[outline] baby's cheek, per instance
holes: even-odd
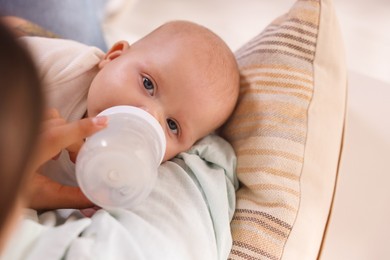
[[[166,151],[163,159],[164,162],[169,160],[176,156],[180,151],[177,151],[172,143],[173,142],[167,141],[166,147]]]
[[[189,150],[193,145],[193,143],[190,143],[186,144],[178,142],[172,141],[167,141],[167,145],[166,152],[164,157],[164,161],[170,160],[180,153]]]
[[[171,157],[169,151],[168,153],[168,149],[167,149],[164,156],[162,163],[171,159],[172,158],[174,157]]]

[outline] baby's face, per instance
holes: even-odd
[[[220,122],[218,118],[222,108],[213,101],[217,98],[208,92],[209,84],[215,84],[215,80],[211,83],[205,76],[204,70],[208,64],[202,64],[183,48],[171,43],[156,47],[135,45],[128,48],[124,41],[115,48],[110,50],[105,59],[100,64],[101,69],[92,82],[88,95],[88,116],[95,116],[107,108],[118,105],[128,105],[141,108],[153,115],[159,122],[164,130],[167,142],[167,148],[164,161],[170,159],[179,153],[188,149],[199,139],[214,130]]]

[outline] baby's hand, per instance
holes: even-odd
[[[34,162],[31,169],[34,173],[32,178],[29,192],[31,196],[30,207],[37,209],[75,208],[85,208],[94,206],[84,195],[78,187],[64,186],[38,173],[38,169],[47,161],[57,156],[62,149],[69,149],[74,152],[75,147],[80,147],[79,144],[83,139],[107,126],[107,117],[92,118],[88,118],[73,122],[68,123],[60,116],[56,110],[49,110],[46,115],[38,142],[38,147]]]

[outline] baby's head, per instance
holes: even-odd
[[[125,42],[119,42],[114,45],[99,64],[100,70],[92,82],[88,95],[88,116],[95,116],[106,108],[119,105],[129,105],[141,108],[153,115],[161,124],[166,136],[167,146],[164,161],[170,159],[179,153],[188,149],[198,140],[220,127],[226,120],[233,110],[238,97],[239,85],[239,75],[237,65],[233,54],[226,44],[215,34],[202,26],[190,22],[174,21],[163,25],[130,46]]]

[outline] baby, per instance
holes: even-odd
[[[109,107],[120,105],[130,105],[144,109],[159,121],[165,133],[167,144],[164,161],[168,160],[188,149],[198,140],[214,131],[224,123],[235,107],[239,89],[239,75],[237,65],[233,54],[226,44],[214,33],[202,26],[187,21],[172,21],[161,26],[130,46],[126,41],[119,41],[105,54],[99,49],[67,40],[26,37],[22,40],[32,52],[41,70],[47,90],[47,101],[50,107],[56,108],[67,121],[79,120],[83,117],[93,117]],[[76,186],[74,167],[67,152],[63,152],[58,160],[54,160],[45,165],[43,174],[65,185]]]
[[[114,105],[130,105],[142,108],[154,116],[160,123],[164,129],[167,141],[167,149],[163,161],[169,160],[179,153],[188,149],[198,140],[215,130],[223,123],[231,113],[237,100],[239,79],[237,66],[233,54],[221,39],[205,28],[189,22],[171,22],[160,27],[131,46],[126,42],[116,43],[108,52],[98,65],[100,70],[94,78],[89,89],[87,107],[88,116],[95,116],[103,110]]]

